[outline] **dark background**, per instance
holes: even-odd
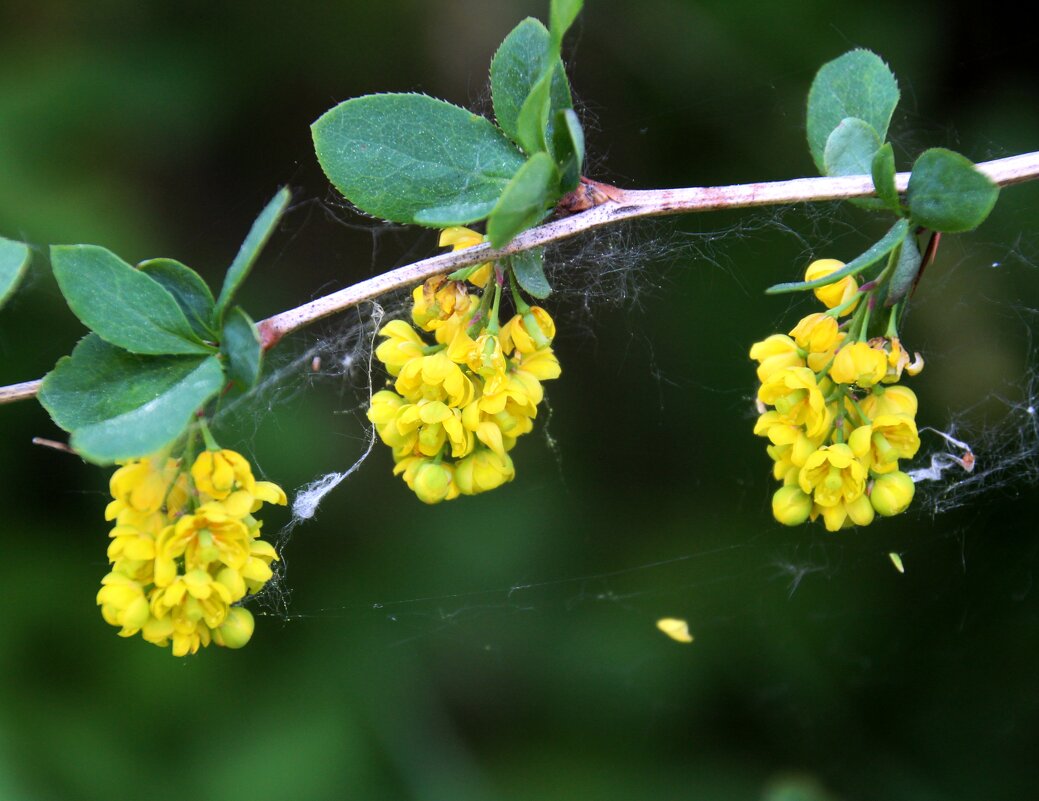
[[[1039,594],[1032,589],[1036,554],[1032,327],[1039,302],[1038,186],[1011,187],[980,231],[947,240],[917,294],[904,338],[927,356],[927,370],[911,384],[922,400],[918,420],[969,439],[990,482],[925,489],[909,514],[861,530],[783,529],[771,519],[769,461],[753,427],[751,342],[791,326],[812,304],[762,295],[767,284],[796,277],[811,257],[853,258],[886,227],[862,211],[833,206],[706,215],[638,224],[555,252],[561,379],[548,385],[551,410],[514,452],[517,480],[491,494],[426,508],[406,492],[382,446],[287,542],[287,613],[269,609],[245,651],[207,650],[188,660],[114,634],[93,603],[105,565],[107,472],[29,443],[31,436],[62,436],[34,402],[0,408],[3,555],[0,559],[0,799],[540,799],[1012,799],[1034,794],[1039,726]],[[184,260],[217,285],[253,218],[281,184],[293,187],[295,202],[242,298],[256,319],[435,251],[430,233],[380,228],[344,208],[315,164],[307,126],[339,100],[374,91],[421,91],[488,113],[487,66],[497,44],[524,14],[547,15],[546,2],[139,3],[2,2],[0,6],[0,233],[36,244],[95,242],[131,261],[162,255]],[[901,169],[924,147],[944,144],[980,161],[1039,147],[1034,36],[990,4],[960,15],[941,3],[590,2],[565,47],[589,139],[589,176],[631,188],[733,183],[810,175],[802,108],[815,68],[855,45],[881,52],[900,78],[904,98],[891,128]],[[219,434],[287,490],[349,465],[365,450],[363,369],[313,376],[308,359],[289,369],[283,387],[229,416]],[[27,285],[0,315],[0,384],[41,376],[82,334],[39,257]],[[356,325],[354,312],[283,347],[289,356]],[[654,629],[659,616],[687,617],[697,641],[679,646]],[[277,533],[288,513],[270,510],[265,530]],[[894,571],[888,552],[902,553],[907,574]]]

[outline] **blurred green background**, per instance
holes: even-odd
[[[1039,305],[1039,185],[1010,188],[982,230],[947,241],[917,294],[905,337],[929,365],[913,384],[922,401],[918,420],[968,437],[995,486],[952,512],[930,512],[961,490],[929,491],[908,515],[861,530],[784,529],[771,520],[769,462],[753,426],[751,342],[791,326],[810,304],[762,295],[767,284],[795,277],[813,256],[853,257],[883,230],[883,222],[843,207],[707,215],[639,224],[556,251],[558,351],[565,373],[548,387],[551,412],[514,452],[518,478],[499,492],[429,508],[409,496],[382,447],[286,543],[287,614],[267,613],[245,651],[211,648],[188,660],[113,633],[93,603],[105,566],[107,473],[28,441],[61,434],[34,402],[0,408],[4,551],[0,566],[0,800],[79,799],[596,799],[1017,799],[1034,794],[1039,726],[1039,593],[1034,592],[1036,421],[1025,409],[1036,368],[1030,333]],[[350,212],[329,188],[312,155],[308,125],[335,102],[371,91],[420,91],[489,112],[486,68],[497,44],[523,15],[546,16],[548,3],[392,0],[330,3],[6,2],[0,3],[0,233],[36,244],[96,242],[128,259],[177,257],[217,283],[254,216],[280,185],[292,186],[297,201],[241,298],[256,319],[434,251],[431,234],[379,226]],[[590,176],[629,188],[733,183],[812,174],[803,134],[803,100],[816,67],[856,45],[881,52],[901,79],[904,99],[891,128],[901,168],[925,146],[948,145],[978,161],[1039,148],[1035,37],[988,6],[957,15],[944,3],[590,1],[565,49],[589,138]],[[287,490],[352,463],[365,449],[363,368],[321,378],[306,361],[290,369],[284,391],[259,399],[220,432]],[[0,384],[41,376],[82,334],[39,257],[28,284],[0,316]],[[697,641],[680,646],[654,629],[659,616],[687,617]],[[354,311],[284,347],[297,353],[357,323]],[[274,533],[289,517],[275,509],[265,524]],[[887,552],[902,553],[907,574],[894,571]]]

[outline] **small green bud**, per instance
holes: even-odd
[[[224,622],[214,633],[214,638],[219,644],[229,648],[235,649],[243,647],[250,639],[253,633],[255,624],[252,614],[246,609],[242,607],[231,607]]]

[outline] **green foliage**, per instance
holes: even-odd
[[[541,148],[535,146],[527,147],[519,132],[519,121],[521,110],[543,75],[546,61],[550,52],[550,34],[543,24],[534,18],[527,18],[517,25],[504,40],[492,60],[490,74],[493,108],[499,126],[514,141],[531,154]],[[548,98],[552,119],[559,110],[572,109],[572,100],[563,65],[557,54],[552,65]],[[550,130],[533,135],[534,142],[542,142],[552,134]]]
[[[827,139],[824,152],[825,171],[827,175],[838,176],[870,174],[874,156],[882,145],[881,139],[874,128],[868,123],[856,117],[843,118]]]
[[[64,357],[45,378],[38,398],[57,424],[71,433],[70,444],[85,458],[103,464],[153,453],[176,440],[203,406],[227,385],[244,392],[258,382],[262,363],[261,339],[254,323],[240,307],[224,308],[245,279],[291,198],[283,188],[258,216],[226,275],[218,302],[198,273],[174,259],[158,258],[143,262],[136,269],[103,248],[85,245],[52,247],[52,263],[55,276],[73,312],[94,332],[82,340],[70,357]]]
[[[254,222],[227,272],[220,294],[216,301],[215,320],[219,323],[235,293],[248,275],[257,257],[276,227],[292,196],[287,188],[282,188],[267,205]]]
[[[550,7],[551,31],[534,18],[526,18],[511,31],[494,56],[490,70],[493,107],[500,129],[484,118],[442,101],[416,94],[369,95],[345,101],[324,114],[311,126],[317,158],[329,179],[346,198],[364,212],[395,222],[440,227],[475,223],[488,218],[487,233],[492,245],[500,248],[522,230],[538,223],[553,204],[578,185],[584,156],[584,136],[572,106],[571,94],[560,56],[561,40],[583,6],[581,0],[555,0]]]
[[[16,290],[26,273],[31,259],[30,249],[25,244],[0,237],[0,309]]]
[[[137,269],[152,278],[170,293],[181,309],[195,333],[204,340],[211,341],[216,339],[213,324],[214,320],[215,304],[211,291],[199,274],[176,260],[164,258],[158,258],[139,263]]]
[[[870,170],[878,197],[885,207],[896,213],[901,213],[901,207],[896,182],[896,169],[892,147],[890,143],[885,143],[878,149],[873,158]]]
[[[51,259],[54,275],[71,310],[85,325],[111,344],[139,354],[209,354],[214,348],[203,343],[191,326],[173,295],[161,284],[102,247],[90,245],[52,246]]]
[[[551,0],[550,7],[550,17],[551,45],[554,51],[558,54],[563,37],[581,11],[583,4],[583,0]]]
[[[882,238],[864,253],[837,271],[825,277],[811,281],[783,283],[772,286],[766,290],[766,294],[778,294],[809,290],[836,282],[850,275],[856,275],[875,265],[902,243],[909,231],[909,221],[900,218]]]
[[[553,137],[553,145],[557,163],[560,173],[560,189],[564,192],[573,191],[578,186],[585,153],[585,144],[583,131],[576,114],[570,109],[564,109],[556,113]]]
[[[419,94],[386,94],[365,96],[343,102],[320,117],[311,127],[318,160],[332,183],[351,202],[365,212],[391,221],[440,227],[467,224],[487,217],[506,186],[523,164],[523,157],[503,133],[486,119],[451,104]]]
[[[58,425],[72,434],[70,444],[81,456],[97,463],[104,464],[156,452],[179,437],[197,410],[222,388],[225,378],[217,356],[153,356],[133,354],[107,343],[94,333],[84,338],[69,357],[63,357],[44,380],[38,398]]]
[[[221,339],[221,352],[225,357],[228,377],[234,382],[236,390],[247,390],[255,386],[260,376],[263,353],[259,333],[254,323],[241,307],[236,306],[231,309],[226,316]]]
[[[907,202],[912,219],[921,226],[940,232],[955,233],[973,230],[985,220],[993,208],[998,196],[998,186],[976,168],[970,160],[955,152],[941,148],[932,148],[921,154],[914,164],[908,187]]]
[[[810,151],[821,173],[830,174],[825,156],[828,139],[847,117],[856,118],[871,126],[880,143],[885,140],[891,117],[900,97],[897,81],[888,67],[875,53],[857,48],[825,64],[817,73],[808,95],[807,112],[807,134]]]
[[[536,248],[513,255],[509,261],[517,283],[523,290],[533,297],[539,299],[547,298],[551,292],[551,287],[545,275],[543,267],[544,255],[544,248]]]
[[[914,236],[910,235],[905,238],[898,255],[894,270],[888,283],[885,304],[888,308],[903,299],[912,288],[919,274],[922,262],[922,257]]]
[[[540,221],[556,198],[559,181],[559,174],[551,157],[546,153],[537,153],[525,163],[502,193],[488,220],[487,235],[492,247],[499,248],[505,245],[517,234]]]

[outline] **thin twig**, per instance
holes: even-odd
[[[578,214],[562,218],[523,232],[502,249],[495,250],[485,244],[428,258],[374,277],[268,318],[258,324],[264,349],[269,349],[287,335],[315,322],[392,291],[419,284],[429,277],[487,261],[492,261],[537,247],[565,240],[584,232],[634,218],[737,208],[829,201],[875,196],[871,176],[808,178],[717,187],[697,187],[657,190],[620,190],[612,187],[603,203]],[[1039,178],[1039,151],[978,164],[978,168],[1000,186],[1005,186]],[[31,397],[38,391],[39,381],[0,388],[0,404]],[[904,193],[909,183],[909,172],[896,175],[897,190]]]

